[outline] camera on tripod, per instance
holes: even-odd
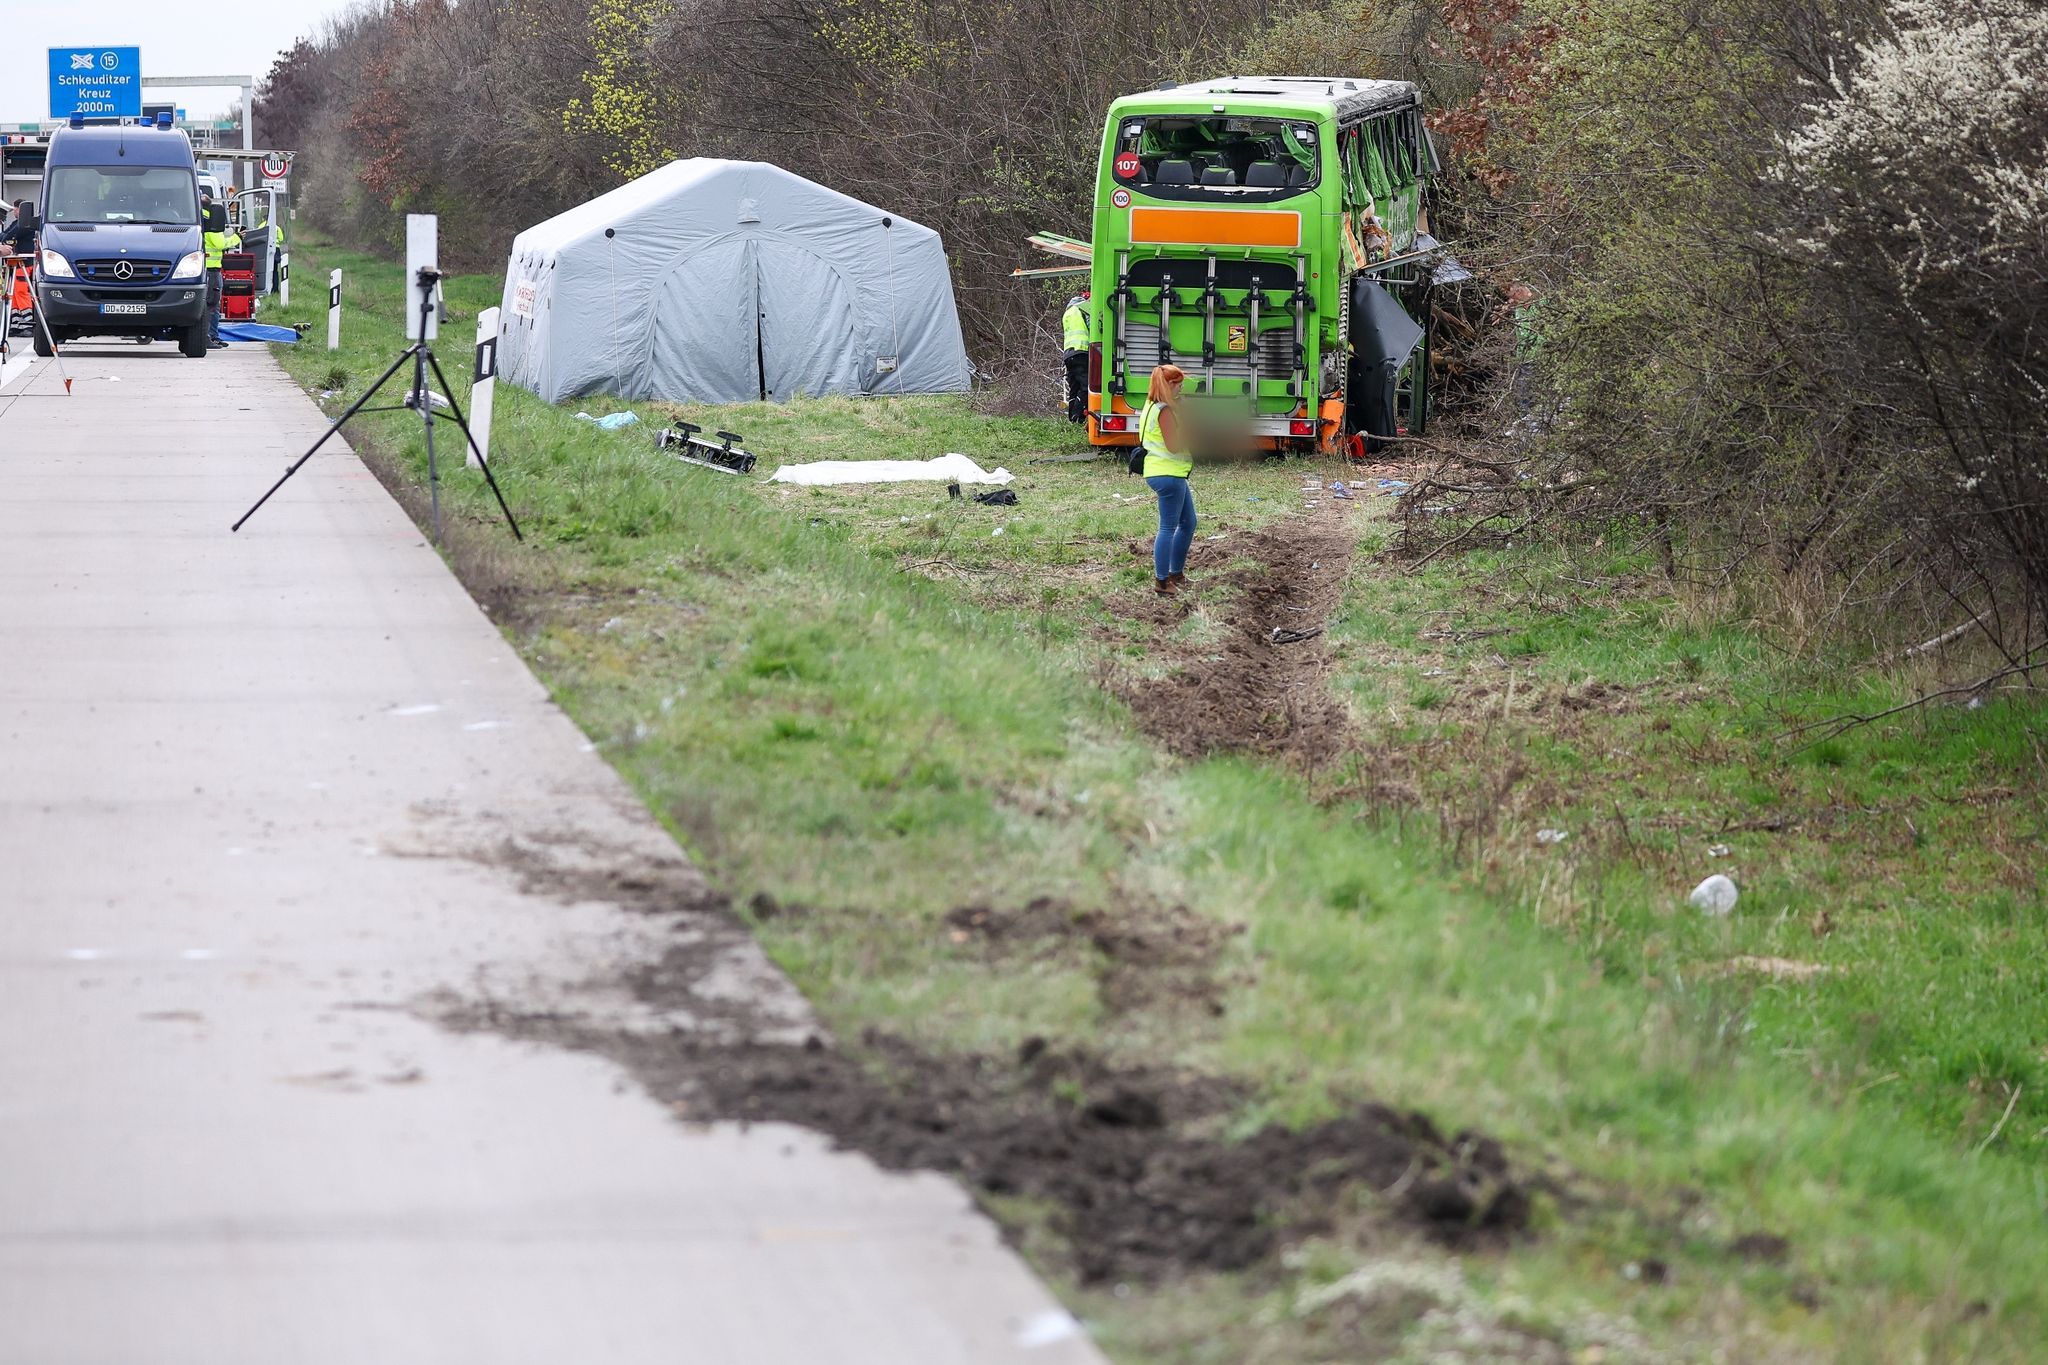
[[[468,453],[472,454],[516,539],[524,538],[430,345],[446,312],[439,287],[444,275],[437,262],[437,219],[431,215],[407,215],[407,285],[406,338],[412,343],[284,474],[229,529],[237,532],[332,436],[361,411],[413,411],[423,423],[434,540],[440,543],[442,526],[434,431],[437,406],[448,408],[449,419],[462,434]],[[387,382],[410,363],[412,380],[405,402],[375,406],[369,404]],[[429,372],[440,388],[437,394],[428,387]]]
[[[438,269],[437,220],[434,215],[415,215],[407,216],[406,247],[406,339],[412,343],[437,339],[439,323],[445,319],[445,305],[442,298],[441,282],[446,276]]]

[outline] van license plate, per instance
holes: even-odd
[[[105,303],[100,306],[101,315],[145,315],[147,311],[147,305],[140,303]]]

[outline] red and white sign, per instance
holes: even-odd
[[[1113,171],[1116,177],[1122,179],[1135,179],[1141,171],[1141,162],[1138,154],[1134,151],[1118,152],[1113,161]]]
[[[272,152],[265,155],[261,162],[261,172],[266,179],[283,179],[288,174],[289,164],[287,158],[281,153]]]
[[[1131,196],[1128,190],[1118,188],[1112,192],[1111,200],[1114,207],[1120,209],[1127,208],[1131,201]]]
[[[534,318],[537,287],[534,281],[521,281],[515,287],[513,299],[513,311],[515,315],[526,318]]]

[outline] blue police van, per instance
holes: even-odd
[[[50,135],[41,193],[41,236],[36,288],[52,337],[35,333],[37,354],[49,354],[51,344],[87,336],[176,337],[185,356],[202,357],[208,353],[207,285],[194,154],[187,134],[164,119],[155,124],[84,126],[78,120]]]

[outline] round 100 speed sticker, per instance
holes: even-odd
[[[1131,200],[1130,194],[1126,189],[1119,188],[1114,190],[1111,197],[1113,206],[1119,209],[1127,208]]]

